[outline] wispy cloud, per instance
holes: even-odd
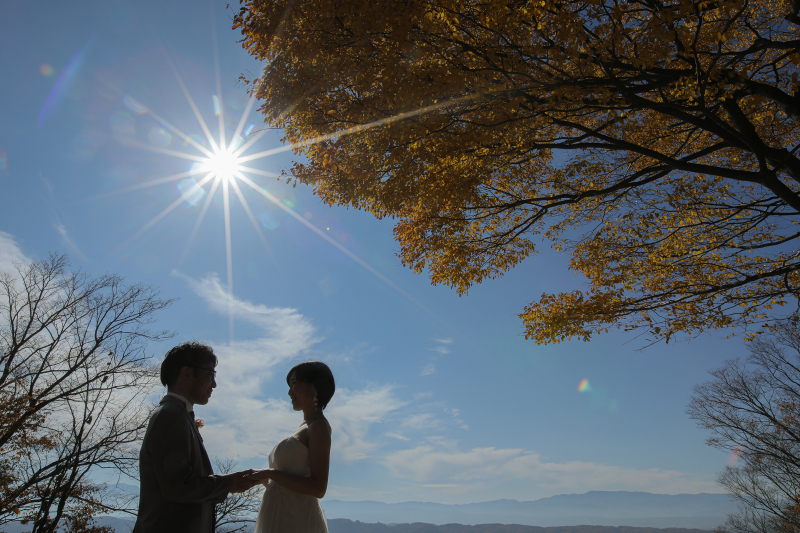
[[[77,245],[70,236],[66,227],[64,224],[59,222],[54,224],[53,226],[60,236],[63,244],[74,254],[84,261],[88,261],[88,258],[86,256]]]
[[[451,351],[448,346],[453,343],[453,339],[449,338],[442,339],[432,339],[439,345],[429,349],[432,351],[435,351],[441,355],[445,355],[451,353]]]
[[[400,426],[418,430],[429,428],[434,428],[439,426],[439,421],[432,413],[419,413],[406,417],[402,422]]]
[[[4,232],[0,231],[0,273],[10,275],[14,280],[13,285],[19,290],[23,290],[22,283],[20,279],[19,270],[23,270],[32,260],[25,255],[22,251],[12,235]],[[7,314],[0,314],[0,328],[7,327]]]
[[[4,232],[0,231],[0,272],[14,274],[18,273],[15,265],[22,265],[30,263],[32,261],[23,253],[12,235]]]
[[[469,427],[464,420],[460,418],[460,410],[455,408],[444,408],[444,412],[452,416],[457,424],[463,429],[468,431]]]
[[[266,390],[288,390],[283,382],[284,373],[312,347],[320,341],[311,322],[297,310],[288,308],[275,308],[242,300],[229,295],[216,274],[210,274],[199,280],[174,271],[174,276],[184,280],[194,292],[202,298],[211,310],[221,315],[227,315],[230,306],[236,318],[258,327],[259,338],[214,345],[220,360],[218,385],[208,405],[197,410],[207,418],[203,433],[207,447],[213,454],[243,459],[266,458],[275,443],[293,433],[303,417],[293,410],[287,398],[270,398]],[[379,444],[368,439],[369,427],[381,422],[391,413],[405,404],[394,395],[393,386],[385,385],[361,390],[338,388],[326,414],[333,428],[332,455],[334,459],[349,462],[366,458],[378,448]]]
[[[658,469],[636,469],[579,461],[560,463],[549,462],[536,452],[519,448],[504,448],[487,447],[461,451],[451,443],[447,446],[432,442],[428,444],[386,454],[384,464],[395,477],[412,481],[426,487],[448,487],[460,490],[470,487],[493,487],[507,482],[522,481],[533,490],[548,493],[584,492],[588,490],[624,490],[674,494],[685,492],[698,492],[719,490],[712,479],[699,479],[690,473]]]
[[[351,462],[367,458],[379,447],[378,443],[367,440],[367,434],[370,426],[384,421],[392,413],[406,404],[394,395],[392,385],[385,385],[378,388],[356,391],[350,391],[346,389],[336,390],[336,404],[331,406],[329,413],[326,408],[326,415],[335,431],[332,437],[332,456],[346,462]]]
[[[70,252],[85,262],[89,260],[76,243],[69,233],[67,228],[63,221],[64,216],[56,199],[52,183],[40,173],[39,177],[47,193],[49,201],[51,213],[51,218],[53,221],[53,227],[61,238],[62,244],[68,248]]]
[[[432,357],[431,362],[424,367],[421,373],[422,376],[429,375],[436,371],[436,367],[433,362],[440,357],[452,353],[448,346],[453,343],[453,339],[447,338],[440,339],[435,337],[434,341],[438,344],[428,350],[438,353]]]

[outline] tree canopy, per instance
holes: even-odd
[[[657,339],[721,328],[764,324],[797,313],[800,260],[797,248],[800,201],[798,33],[800,1],[778,0],[243,0],[233,24],[242,31],[242,46],[265,64],[263,75],[249,81],[269,123],[285,130],[286,138],[308,161],[296,163],[290,173],[330,204],[348,205],[398,220],[394,230],[404,264],[460,291],[511,269],[544,244],[571,254],[570,268],[587,277],[586,287],[569,292],[542,295],[521,312],[527,337],[544,344],[574,337],[586,340],[611,326],[642,330]]]

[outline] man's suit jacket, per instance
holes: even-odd
[[[184,402],[172,396],[165,396],[151,416],[139,455],[140,475],[140,501],[134,533],[212,533],[214,528],[214,504],[223,501],[231,488],[232,479],[213,475],[213,470],[192,416],[187,410]]]

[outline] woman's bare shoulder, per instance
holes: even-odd
[[[307,426],[310,432],[324,432],[331,436],[332,433],[332,429],[329,423],[326,418],[320,418],[307,423]]]

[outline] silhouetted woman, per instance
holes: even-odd
[[[288,392],[294,411],[302,411],[304,416],[303,422],[293,434],[276,445],[269,455],[269,468],[250,474],[250,479],[261,481],[266,487],[253,533],[328,533],[327,523],[318,499],[325,495],[328,481],[331,443],[331,427],[322,412],[335,392],[335,383],[331,370],[322,362],[313,361],[297,364],[287,375]]]

